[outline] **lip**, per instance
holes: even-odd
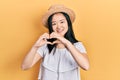
[[[59,30],[56,31],[59,33],[63,32],[63,29]]]

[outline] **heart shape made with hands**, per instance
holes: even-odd
[[[50,34],[46,33],[42,35],[43,39],[43,40],[48,41],[45,43],[52,45],[59,43],[61,43],[61,41],[60,41],[56,38],[54,37],[59,36],[61,35],[56,34],[58,33],[53,32]]]
[[[62,43],[60,41],[55,38],[51,38],[53,39],[47,39],[47,44],[53,45],[58,43]]]
[[[50,38],[52,39],[47,39],[47,43],[51,45],[54,45],[54,42],[58,39],[54,38]]]

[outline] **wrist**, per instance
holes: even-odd
[[[38,49],[39,47],[35,45],[34,44],[32,48],[34,49]]]
[[[65,44],[67,47],[72,44],[69,40],[66,40]]]

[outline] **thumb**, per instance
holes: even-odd
[[[47,44],[51,44],[52,46],[52,43],[50,42],[46,42]]]
[[[58,44],[62,42],[58,40],[57,40],[52,43],[54,44]]]

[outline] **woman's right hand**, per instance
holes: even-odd
[[[49,38],[49,34],[48,33],[44,33],[44,34],[39,37],[39,38],[33,46],[32,48],[26,56],[22,64],[22,69],[25,70],[32,67],[38,60],[42,58],[43,57],[38,54],[36,54],[37,49],[47,43],[47,44],[50,43],[46,40]]]
[[[51,42],[48,42],[47,39],[49,39],[49,34],[47,33],[43,33],[45,34],[41,35],[37,41],[34,46],[37,47],[43,46],[45,44],[51,44]]]

